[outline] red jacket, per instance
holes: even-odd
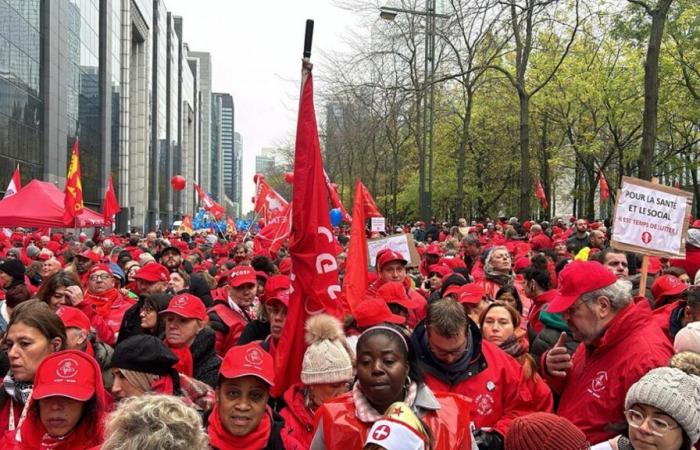
[[[544,327],[539,319],[540,313],[545,304],[549,304],[553,300],[557,293],[558,290],[552,289],[532,299],[532,305],[528,314],[528,323],[537,335],[542,331]]]
[[[424,387],[419,387],[414,407],[422,404],[418,397],[432,397],[432,402],[436,405],[431,408],[420,408],[419,416],[432,433],[434,438],[434,450],[471,450],[471,443],[469,405],[466,399],[456,395],[447,393],[433,393]],[[322,405],[317,412],[315,417],[316,433],[313,440],[313,449],[342,450],[361,450],[372,423],[364,423],[357,418],[355,405],[353,400],[351,391]]]
[[[537,411],[533,404],[532,392],[525,383],[522,366],[517,361],[493,344],[482,339],[481,333],[476,325],[470,321],[472,356],[467,366],[459,373],[449,374],[436,362],[426,345],[427,339],[425,327],[422,323],[412,334],[412,341],[422,368],[426,374],[426,384],[434,391],[450,392],[464,396],[471,402],[470,414],[476,429],[492,428],[504,436],[511,421],[519,416]]]
[[[305,405],[303,392],[305,386],[301,383],[297,383],[289,388],[284,395],[286,406],[279,412],[285,423],[284,428],[288,436],[298,442],[302,448],[309,448],[314,435],[314,415]]]
[[[676,334],[682,327],[682,319],[685,302],[681,300],[676,301],[653,310],[652,313],[654,321],[664,333],[672,344]],[[642,300],[648,304],[646,297]]]
[[[561,393],[557,415],[567,418],[585,433],[589,443],[599,443],[613,437],[626,427],[626,422],[623,414],[625,397],[629,388],[651,369],[662,366],[666,366],[673,353],[673,349],[668,339],[653,321],[651,312],[647,304],[642,303],[632,304],[620,311],[610,323],[606,332],[595,346],[579,345],[572,359],[573,366],[566,378],[555,378],[544,375],[554,390]]]
[[[208,311],[211,327],[216,331],[216,341],[215,346],[216,352],[219,356],[223,357],[230,348],[236,345],[246,325],[249,321],[247,317],[232,309],[225,302],[216,301],[214,305]]]

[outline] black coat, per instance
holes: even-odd
[[[214,388],[217,384],[218,378],[218,372],[221,364],[221,360],[215,351],[215,332],[210,328],[206,327],[198,333],[190,347],[193,363],[193,378],[203,382]]]

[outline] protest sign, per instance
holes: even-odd
[[[408,266],[417,266],[420,262],[420,257],[416,249],[412,234],[401,234],[391,236],[385,238],[368,240],[368,262],[370,267],[375,266],[377,253],[382,250],[388,248],[401,254],[408,262]]]
[[[641,254],[665,257],[685,257],[685,242],[693,196],[689,193],[682,190],[631,177],[623,177],[616,204],[611,245],[620,250],[636,252]]]
[[[371,220],[371,231],[374,232],[385,232],[386,230],[385,219],[384,217],[372,217]]]

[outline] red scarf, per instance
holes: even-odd
[[[193,377],[193,358],[189,346],[181,347],[175,347],[170,344],[167,339],[164,342],[166,346],[179,358],[178,362],[173,366],[178,372],[183,374],[189,377]]]
[[[216,404],[211,413],[207,430],[209,437],[211,446],[219,450],[261,450],[266,447],[271,433],[272,423],[271,416],[272,412],[269,406],[266,407],[266,412],[255,430],[244,436],[232,436],[222,425],[218,409],[218,404]]]
[[[121,295],[117,288],[113,288],[103,293],[97,294],[86,292],[84,299],[87,303],[94,306],[97,312],[101,317],[106,318],[110,314],[113,302]]]

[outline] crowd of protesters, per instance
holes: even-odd
[[[649,258],[646,275],[641,273],[642,256],[610,248],[610,223],[572,218],[540,223],[507,218],[391,227],[390,233],[412,234],[421,260],[417,263],[390,249],[382,250],[371,263],[366,294],[360,304],[345,308],[343,318],[318,313],[304,324],[306,344],[299,380],[280,397],[272,397],[279,343],[287,325],[293,269],[287,248],[254,255],[252,238],[245,234],[132,233],[127,236],[18,230],[0,236],[0,329],[3,345],[0,354],[0,449],[102,449],[106,450],[199,449],[361,450],[365,449],[564,450],[691,450],[700,440],[700,287],[700,220],[688,230],[685,259]],[[348,260],[344,251],[336,256],[342,279]],[[347,249],[347,230],[337,229],[337,241]]]

